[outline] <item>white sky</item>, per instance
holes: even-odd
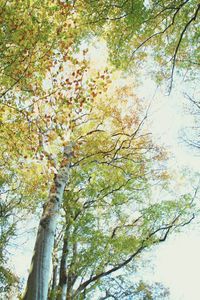
[[[145,267],[145,278],[161,282],[170,288],[170,300],[200,300],[199,288],[200,268],[200,229],[190,226],[181,233],[171,237],[164,243],[149,253],[146,257],[152,257],[152,263],[153,269]],[[170,163],[172,168],[189,167],[193,170],[200,171],[200,160],[194,153],[181,142],[179,138],[180,134],[180,130],[186,126],[191,124],[192,121],[191,116],[184,114],[183,105],[186,101],[180,92],[175,90],[169,97],[165,96],[158,89],[155,95],[156,85],[150,80],[145,80],[142,85],[138,90],[138,94],[148,103],[153,99],[149,114],[151,130],[156,138],[161,143],[167,145],[172,154],[173,158]],[[24,249],[24,252],[19,251],[17,255],[17,263],[14,259],[18,275],[23,275],[29,266],[31,257],[27,254],[29,249]],[[98,48],[94,48],[91,53],[92,60],[98,59],[99,65],[103,65],[106,60],[105,45],[101,44]]]
[[[196,223],[196,226],[190,225],[180,233],[170,237],[166,242],[153,249],[148,256],[152,257],[151,263],[155,267],[146,271],[146,277],[151,280],[161,282],[170,289],[170,300],[199,300],[200,256],[200,229]],[[187,101],[179,91],[173,91],[170,96],[164,96],[159,90],[155,93],[156,87],[154,83],[149,80],[145,82],[139,90],[139,94],[147,101],[153,99],[149,115],[152,120],[151,126],[151,130],[156,138],[161,144],[165,144],[168,148],[173,158],[170,161],[170,166],[175,169],[179,169],[187,167],[192,171],[198,172],[200,169],[200,161],[198,155],[192,149],[185,145],[181,139],[181,130],[186,127],[192,125],[193,119],[186,111],[183,107],[187,105]]]
[[[199,300],[199,289],[200,267],[200,261],[199,257],[200,249],[200,230],[192,230],[189,226],[188,230],[185,229],[183,233],[179,234],[175,237],[173,237],[160,247],[154,260],[155,266],[155,278],[170,287],[170,300]]]

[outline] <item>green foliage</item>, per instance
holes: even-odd
[[[0,131],[1,152],[0,163],[2,175],[0,179],[2,198],[0,206],[1,231],[0,244],[0,273],[2,285],[0,289],[6,292],[17,280],[6,264],[6,250],[10,240],[16,233],[16,222],[11,218],[20,210],[20,217],[28,210],[34,213],[47,201],[50,188],[62,163],[69,163],[62,159],[63,149],[70,144],[74,145],[73,157],[70,162],[70,179],[65,191],[59,226],[68,245],[66,250],[67,272],[74,298],[92,294],[104,283],[102,279],[113,272],[125,267],[145,249],[165,240],[169,233],[190,221],[193,207],[189,195],[185,195],[178,201],[169,201],[154,203],[152,185],[159,183],[165,186],[169,176],[163,165],[165,158],[164,152],[154,144],[143,126],[146,117],[142,106],[132,92],[132,86],[128,84],[116,88],[116,82],[122,79],[107,68],[102,68],[99,72],[88,62],[87,49],[78,52],[79,42],[92,34],[101,36],[107,40],[110,53],[110,59],[115,66],[127,68],[136,53],[135,64],[144,60],[147,52],[141,46],[147,46],[155,61],[163,67],[169,60],[173,65],[166,65],[165,76],[173,76],[175,64],[181,68],[192,67],[193,62],[186,60],[186,55],[198,59],[197,47],[195,41],[199,35],[196,21],[197,5],[196,1],[149,1],[148,5],[143,0],[131,1],[49,1],[29,0],[11,1],[1,1],[0,18],[0,98]],[[142,283],[134,287],[133,292],[137,292],[138,298],[152,299],[151,287]],[[58,238],[55,245],[60,260],[62,243]],[[181,38],[181,46],[177,44]]]
[[[82,15],[90,26],[90,30],[98,34],[102,34],[107,41],[110,51],[110,59],[115,66],[125,68],[136,65],[136,71],[145,58],[153,59],[161,66],[158,68],[157,78],[164,79],[170,79],[170,87],[171,89],[175,67],[188,71],[194,72],[199,67],[199,53],[198,49],[199,29],[199,21],[198,17],[200,8],[198,1],[194,0],[190,1],[184,1],[180,0],[172,1],[145,1],[141,0],[135,1],[122,1],[112,1],[114,2],[102,1],[99,6],[99,1],[84,1],[85,9]],[[155,62],[152,70],[155,74]]]
[[[56,61],[56,53],[63,52],[66,56],[66,49],[71,45],[77,41],[82,33],[76,26],[76,20],[77,16],[73,11],[74,9],[71,3],[66,4],[62,1],[56,0],[52,1],[46,0],[42,2],[37,0],[24,0],[8,1],[0,0],[0,9],[0,60],[0,70],[1,74],[0,87],[0,97],[7,100],[10,96],[10,92],[14,87],[23,92],[33,95],[36,89],[41,89],[42,81],[45,77],[48,70],[53,66]]]
[[[15,236],[16,230],[16,226],[17,222],[15,216],[14,216],[17,211],[18,201],[16,201],[16,195],[11,195],[11,191],[14,193],[11,188],[11,180],[8,176],[0,177],[0,185],[0,293],[6,297],[6,294],[18,283],[18,279],[15,275],[10,269],[7,262],[8,257],[7,248],[9,245],[11,239]]]

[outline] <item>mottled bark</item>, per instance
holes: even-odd
[[[48,288],[50,269],[54,241],[54,237],[56,228],[58,215],[62,202],[64,190],[68,180],[70,165],[70,159],[73,155],[72,146],[68,146],[64,148],[63,159],[60,168],[58,172],[55,176],[54,181],[49,194],[49,199],[44,208],[42,216],[39,225],[32,261],[31,267],[23,300],[46,300],[48,293]]]

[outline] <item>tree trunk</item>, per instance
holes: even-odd
[[[55,175],[53,184],[49,195],[49,199],[44,208],[42,216],[39,225],[32,261],[31,268],[28,279],[25,294],[22,300],[46,300],[48,295],[48,288],[50,268],[51,263],[55,232],[56,228],[58,215],[62,202],[64,190],[68,180],[70,164],[70,159],[73,154],[72,147],[71,145],[64,148],[63,159],[59,170],[57,174]]]
[[[77,278],[77,275],[75,270],[74,269],[75,264],[77,259],[77,243],[76,241],[73,245],[73,254],[70,266],[69,265],[67,280],[67,291],[66,300],[70,300],[74,299],[73,296],[73,287]]]
[[[57,262],[53,268],[53,273],[52,286],[51,287],[53,292],[56,288],[57,276],[58,271],[58,267]]]
[[[56,264],[57,265],[53,266],[53,276],[52,281],[51,288],[49,292],[49,296],[48,299],[52,300],[56,300],[56,296],[57,282],[58,269],[58,265]]]
[[[57,300],[66,300],[67,290],[67,276],[66,272],[67,268],[67,262],[68,244],[68,229],[67,227],[65,233],[64,238],[62,252],[61,260],[60,265],[59,279],[58,290]]]
[[[66,300],[72,300],[71,290],[69,288],[67,291]]]
[[[58,264],[57,253],[55,253],[55,257],[53,259],[52,265],[53,264],[52,280],[51,284],[49,288],[48,296],[48,300],[55,300],[56,298],[57,281],[58,275]],[[54,242],[54,252],[55,250],[55,240]]]

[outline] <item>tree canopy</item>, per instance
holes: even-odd
[[[175,70],[182,70],[191,76],[199,69],[199,53],[198,49],[199,33],[199,23],[198,19],[200,7],[197,0],[155,1],[133,0],[101,1],[80,0],[76,1],[35,1],[2,1],[1,10],[1,33],[0,37],[1,45],[1,98],[15,85],[30,92],[34,92],[34,82],[41,83],[41,78],[52,65],[55,51],[64,51],[69,45],[76,44],[88,36],[100,35],[105,39],[110,50],[110,59],[113,64],[125,68],[136,65],[136,71],[145,59],[152,59],[158,64],[157,73],[157,80],[169,79],[169,87],[171,91]]]
[[[150,130],[145,123],[148,117],[148,109],[146,104],[134,94],[134,84],[124,71],[133,68],[139,74],[138,70],[147,58],[156,65],[157,80],[169,78],[169,87],[171,91],[175,69],[196,70],[199,64],[198,46],[196,42],[199,32],[198,24],[199,4],[195,0],[159,1],[90,1],[86,0],[74,1],[40,1],[36,0],[16,1],[3,0],[1,4],[0,13],[0,70],[1,74],[0,83],[0,194],[1,198],[0,209],[1,226],[0,247],[0,278],[2,282],[0,286],[6,298],[12,285],[17,287],[18,279],[6,263],[6,253],[10,241],[18,232],[17,224],[29,214],[36,220],[41,212],[33,256],[26,289],[20,297],[24,300],[70,299],[91,299],[96,293],[100,293],[99,299],[114,297],[118,299],[128,299],[130,293],[139,299],[152,299],[168,293],[160,284],[151,285],[142,281],[138,283],[130,282],[131,272],[144,251],[166,240],[170,233],[190,223],[194,217],[194,198],[189,193],[170,197],[170,173],[167,167],[167,152],[155,143]],[[109,51],[110,63],[97,69],[98,59],[93,66],[88,53],[89,42],[95,35],[106,41]],[[154,198],[155,186],[165,190],[169,199],[158,199]],[[51,263],[53,259],[53,269],[51,273]],[[120,67],[124,72],[117,72]]]
[[[159,81],[165,79],[169,81],[169,90],[171,90],[176,68],[190,75],[199,69],[199,51],[198,47],[199,35],[199,14],[200,6],[198,1],[181,0],[171,1],[146,1],[142,0],[132,1],[120,0],[118,1],[88,1],[83,1],[85,21],[92,32],[102,34],[103,30],[103,35],[107,41],[110,52],[110,59],[117,67],[121,66],[127,68],[128,66],[136,64],[136,71],[146,58],[154,60],[158,64],[157,73],[157,78]],[[155,66],[152,71],[155,72]],[[77,0],[77,6],[79,5]]]

